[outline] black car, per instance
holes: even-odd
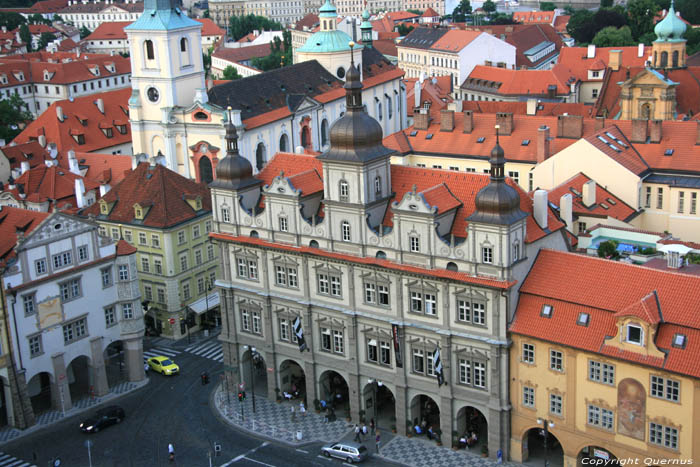
[[[125,412],[120,406],[109,406],[99,410],[92,416],[85,420],[80,424],[80,428],[83,432],[90,433],[95,433],[107,427],[116,423],[120,423],[125,417]]]

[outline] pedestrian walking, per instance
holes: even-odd
[[[303,402],[302,403],[301,401],[299,410],[302,417],[305,417],[306,411],[306,410],[305,406]]]
[[[378,455],[381,442],[380,432],[378,431],[376,431],[375,444],[376,442],[376,452]]]
[[[172,463],[174,460],[175,456],[174,447],[172,443],[169,443],[168,445],[169,459]]]
[[[354,441],[357,442],[361,442],[360,433],[361,433],[359,425],[355,424],[355,436]]]
[[[363,442],[368,435],[368,429],[365,423],[363,423],[362,428],[362,434]]]
[[[372,418],[370,421],[370,428],[372,436],[374,436],[376,428],[374,419]]]
[[[291,409],[291,421],[294,422],[296,421],[295,412],[295,408],[292,404]]]

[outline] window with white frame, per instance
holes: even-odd
[[[562,396],[557,394],[550,394],[549,405],[549,413],[556,415],[562,415]]]
[[[643,331],[641,327],[637,325],[631,324],[626,324],[626,331],[625,338],[626,342],[638,345],[643,345]]]
[[[486,246],[482,247],[482,262],[486,264],[492,264],[493,262],[493,248],[489,246]]]
[[[202,256],[202,252],[200,248],[198,248],[194,250],[194,257],[195,265],[197,266],[201,265],[203,261]]]
[[[189,280],[186,280],[188,281],[182,283],[181,286],[182,296],[183,300],[189,300],[191,297],[191,292]]]
[[[182,272],[187,271],[188,267],[188,258],[187,253],[182,253],[179,258],[180,264],[180,271]]]
[[[118,275],[119,281],[128,281],[129,279],[129,272],[128,265],[119,265],[118,268]]]
[[[162,304],[166,303],[166,298],[165,289],[161,287],[158,287],[157,290],[157,302]]]
[[[507,176],[514,180],[515,184],[519,184],[519,172],[517,171],[509,171]]]
[[[341,226],[341,233],[342,241],[348,242],[351,241],[351,236],[350,223],[347,221],[342,221]]]
[[[258,280],[258,272],[257,259],[251,256],[250,257],[246,256],[247,257],[237,257],[237,265],[238,277],[243,279],[252,280]]]
[[[41,333],[33,336],[28,337],[29,348],[30,350],[30,357],[35,357],[43,354],[43,346]]]
[[[186,234],[185,230],[182,230],[177,232],[177,237],[178,245],[181,245],[185,243],[186,241]]]
[[[150,271],[150,262],[149,258],[144,256],[145,257],[141,257],[141,260],[142,272],[149,273]]]
[[[413,348],[412,355],[412,367],[414,373],[425,374],[425,350],[418,348]]]
[[[650,380],[650,395],[653,397],[665,399],[670,401],[679,402],[680,385],[679,381],[655,375],[651,375]]]
[[[249,333],[258,334],[258,335],[262,334],[262,330],[261,315],[260,310],[251,308],[242,304],[240,307],[241,319],[241,327],[242,331]]]
[[[512,251],[512,262],[516,262],[520,260],[521,256],[520,249],[520,242],[516,240],[513,244]]]
[[[673,449],[678,449],[678,428],[667,426],[653,422],[649,422],[649,441],[650,443]]]
[[[147,245],[147,237],[146,233],[142,232],[139,232],[138,236],[139,238],[139,244],[142,245]]]
[[[522,348],[522,362],[530,364],[535,364],[535,345],[528,343],[523,343]]]
[[[377,194],[381,194],[382,190],[381,176],[375,176],[374,182],[375,188],[375,193]]]
[[[330,328],[321,327],[321,350],[328,352],[332,352],[332,332]]]
[[[589,403],[587,413],[588,413],[587,420],[588,425],[594,426],[608,430],[612,430],[614,422],[614,415],[613,411],[590,404]]]
[[[227,206],[222,206],[221,209],[221,218],[222,222],[229,223],[230,221],[230,210]]]
[[[380,348],[380,358],[379,363],[383,365],[391,365],[391,346],[390,342],[379,340]]]
[[[88,246],[86,245],[79,245],[77,249],[78,254],[78,258],[80,262],[86,261],[89,259]]]
[[[288,220],[286,216],[280,216],[279,219],[279,230],[282,232],[288,232]]]
[[[132,303],[125,303],[121,305],[122,309],[122,315],[123,319],[133,319],[133,307]]]
[[[112,269],[111,267],[107,267],[100,270],[102,283],[103,288],[109,287],[113,284],[112,275]]]
[[[413,252],[420,252],[420,240],[418,236],[413,234],[409,236],[409,241],[410,251]]]
[[[158,258],[154,258],[154,272],[157,274],[162,274],[162,259]]]
[[[215,257],[214,254],[214,249],[213,245],[209,244],[207,246],[207,260],[209,261],[213,261]]]
[[[486,362],[469,358],[461,358],[458,360],[459,376],[459,383],[463,385],[479,389],[486,389],[487,383]]]
[[[430,291],[431,292],[423,291],[411,291],[410,294],[411,308],[411,312],[432,316],[437,316],[437,296],[436,292]]]
[[[342,297],[341,279],[340,275],[327,272],[317,272],[317,288],[318,294],[335,297]]]
[[[458,298],[457,303],[457,316],[459,322],[469,323],[482,326],[486,326],[485,302],[468,298]]]
[[[199,238],[201,234],[201,229],[199,224],[196,224],[192,226],[192,237],[195,238]]]
[[[207,220],[205,223],[205,233],[210,233],[212,230],[212,222],[211,220]]]
[[[63,325],[63,329],[64,343],[67,345],[80,339],[87,336],[87,318],[82,318]]]
[[[522,402],[523,406],[530,407],[535,407],[535,389],[531,387],[525,386],[523,388],[523,397]]]
[[[557,371],[563,371],[563,355],[561,351],[550,349],[550,369]]]
[[[293,330],[293,323],[296,318],[286,317],[280,317],[278,321],[279,323],[279,332],[280,340],[294,343],[298,342],[297,337]]]
[[[153,300],[153,290],[151,285],[145,285],[144,287],[144,291],[145,299],[150,301]]]
[[[63,303],[82,297],[80,278],[75,278],[62,283],[59,283],[59,287],[61,298]]]
[[[34,314],[36,311],[36,304],[35,293],[30,294],[22,295],[22,300],[24,312],[25,316]]]
[[[589,379],[592,381],[598,382],[610,385],[615,385],[615,369],[614,365],[609,364],[593,360],[589,360]]]
[[[43,258],[35,261],[35,266],[36,274],[38,275],[45,274],[47,271],[47,267],[46,260],[47,259]]]
[[[72,264],[72,254],[70,251],[66,251],[53,255],[52,258],[54,269],[62,268],[68,266]]]
[[[389,287],[388,283],[383,283],[371,281],[364,281],[365,299],[365,303],[372,305],[386,306],[390,306],[389,291]]]
[[[347,181],[343,180],[342,179],[339,183],[339,197],[341,201],[348,201],[349,197],[349,185]]]
[[[152,247],[157,248],[161,247],[160,246],[160,239],[159,235],[155,234],[151,234],[151,243]]]

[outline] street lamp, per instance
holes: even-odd
[[[378,388],[383,386],[383,382],[375,379],[368,379],[368,383],[372,385],[373,393],[373,407],[374,417],[375,427],[378,423],[377,410],[377,398]]]
[[[540,418],[537,418],[537,424],[543,426],[544,438],[544,450],[545,454],[544,465],[546,467],[549,465],[548,456],[548,445],[547,443],[548,439],[549,429],[554,428],[555,425],[553,421],[548,420]]]
[[[253,360],[257,360],[258,354],[255,347],[250,347],[245,345],[243,349],[250,350],[251,354],[250,365],[251,385],[252,399],[253,413],[257,412],[256,411],[255,396],[255,376],[253,372],[254,371]]]

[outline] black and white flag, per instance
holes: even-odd
[[[304,339],[302,325],[300,317],[296,317],[296,318],[293,324],[293,331],[296,337],[300,352],[302,352],[307,349],[307,346]]]
[[[443,369],[440,356],[440,350],[438,346],[435,351],[433,357],[433,365],[434,371],[437,377],[438,382],[438,386],[444,385],[444,378]]]

